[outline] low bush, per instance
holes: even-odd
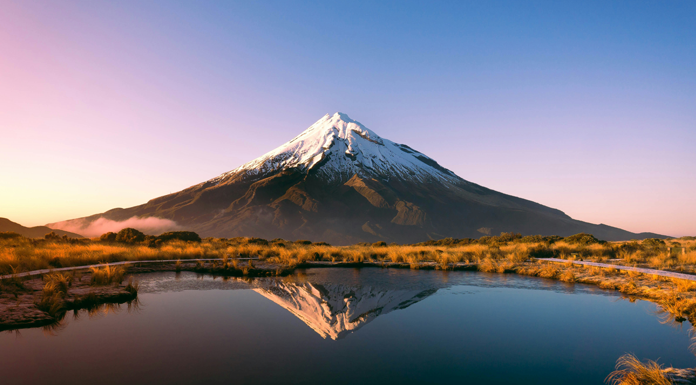
[[[601,243],[605,243],[605,241],[601,241],[594,237],[593,235],[585,233],[580,233],[574,235],[563,238],[563,241],[570,244],[587,245],[597,244]]]
[[[155,238],[164,242],[173,240],[177,240],[189,242],[195,242],[199,243],[202,241],[200,237],[197,233],[189,231],[176,231],[172,232],[167,232],[160,235]]]
[[[116,242],[117,234],[113,232],[108,232],[104,234],[103,234],[99,237],[99,241],[101,242],[105,242],[110,243]]]
[[[13,239],[23,238],[23,236],[17,233],[13,232],[0,232],[0,240]]]
[[[126,228],[121,230],[116,234],[115,241],[121,243],[130,244],[134,244],[142,242],[145,240],[145,234],[138,230],[133,228]]]

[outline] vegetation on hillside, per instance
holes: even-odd
[[[661,305],[665,311],[677,320],[691,319],[696,321],[696,286],[693,282],[611,269],[564,264],[533,262],[540,258],[559,258],[569,260],[583,260],[688,272],[696,271],[696,240],[685,238],[666,240],[654,239],[626,242],[604,242],[588,234],[579,234],[564,238],[553,236],[522,236],[510,233],[473,239],[446,239],[411,245],[399,245],[382,242],[349,246],[335,246],[303,240],[291,241],[280,239],[267,240],[258,238],[201,238],[193,232],[171,232],[156,236],[146,235],[136,229],[124,229],[117,233],[108,233],[93,239],[76,239],[48,236],[44,239],[30,239],[19,236],[0,234],[0,274],[13,274],[24,271],[125,261],[162,260],[220,259],[222,264],[202,264],[199,270],[209,269],[240,272],[255,270],[247,266],[239,267],[238,258],[257,258],[285,270],[311,261],[325,261],[349,263],[371,263],[384,266],[396,265],[414,268],[430,268],[446,270],[464,266],[486,272],[513,273],[596,285],[606,289],[618,290],[629,296],[649,299]],[[110,271],[94,271],[93,278],[97,284],[106,284],[114,280],[109,276],[124,277],[118,267],[109,267]]]
[[[48,234],[45,239],[29,239],[13,233],[0,233],[0,274],[52,268],[124,261],[175,259],[227,258],[258,258],[276,263],[294,265],[309,261],[335,261],[350,262],[383,261],[416,265],[423,262],[433,262],[444,268],[453,263],[474,263],[486,266],[498,265],[503,262],[520,263],[533,258],[559,258],[571,260],[584,260],[689,272],[696,271],[696,241],[687,237],[665,241],[658,239],[624,242],[604,242],[588,234],[579,234],[564,238],[556,236],[523,236],[506,232],[498,236],[487,236],[477,239],[445,239],[410,245],[387,244],[383,242],[357,244],[352,246],[332,246],[325,243],[314,243],[305,240],[291,241],[280,239],[268,240],[257,238],[200,238],[196,233],[184,231],[165,233],[159,236],[146,235],[135,229],[124,229],[116,233],[108,233],[94,239],[75,239]]]

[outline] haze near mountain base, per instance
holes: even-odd
[[[222,175],[179,192],[154,199],[143,205],[125,209],[116,209],[88,217],[48,225],[57,228],[67,228],[78,233],[96,221],[123,221],[153,217],[175,221],[177,227],[197,232],[204,237],[231,237],[244,236],[265,238],[306,239],[340,245],[382,240],[387,242],[412,243],[449,237],[472,238],[503,232],[565,236],[585,232],[605,240],[624,240],[663,236],[647,233],[637,234],[601,224],[596,225],[572,219],[561,211],[530,201],[494,191],[467,181],[441,166],[433,159],[408,146],[387,140],[345,114],[338,112],[332,115],[327,114],[295,138],[266,154]]]

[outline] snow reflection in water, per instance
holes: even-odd
[[[682,367],[694,366],[687,330],[660,324],[653,303],[623,301],[618,293],[587,286],[513,275],[369,268],[361,269],[325,268],[300,270],[288,277],[251,279],[225,278],[186,272],[168,272],[140,275],[140,310],[127,312],[127,306],[98,308],[75,319],[70,317],[48,337],[39,329],[22,330],[18,335],[0,332],[0,381],[3,385],[30,383],[54,384],[239,383],[337,383],[404,383],[571,384],[602,383],[620,355],[632,351],[642,358],[660,358],[660,363]]]

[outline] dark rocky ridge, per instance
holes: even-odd
[[[52,229],[46,226],[26,227],[20,224],[14,222],[6,218],[0,218],[0,232],[14,232],[28,238],[43,238],[47,234],[54,232],[60,236],[67,236],[71,238],[82,238],[81,235],[57,229]]]

